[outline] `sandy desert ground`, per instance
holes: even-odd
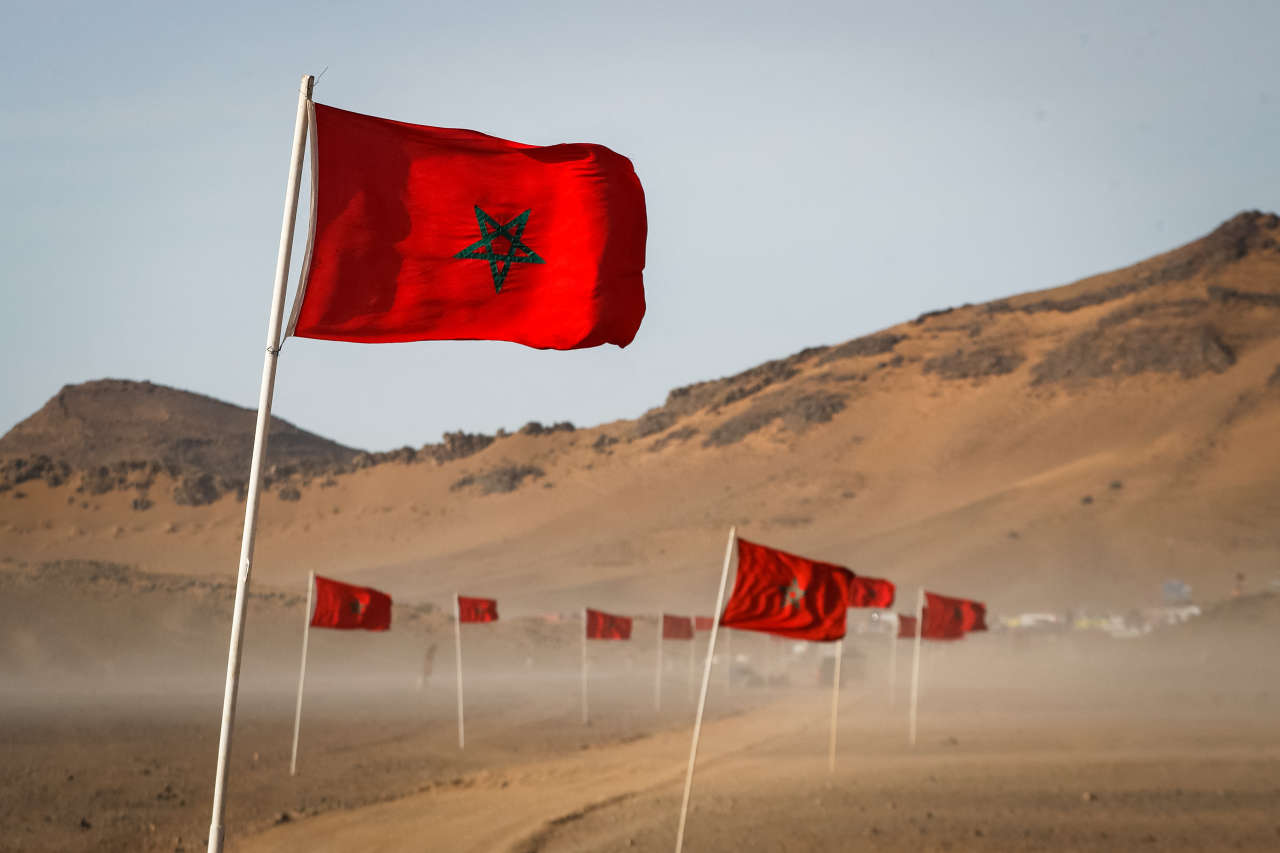
[[[727,688],[723,662],[714,669],[686,850],[1275,850],[1280,837],[1280,667],[1274,653],[1279,600],[1264,594],[1187,625],[1131,640],[1068,634],[974,636],[959,644],[926,644],[918,746],[906,744],[910,643],[899,643],[895,693],[889,694],[888,639],[878,634],[854,635],[847,645],[835,774],[825,767],[831,691],[817,677],[824,649],[734,632],[739,684]],[[287,773],[302,602],[264,597],[254,603],[227,821],[231,850],[592,851],[671,849],[693,714],[687,644],[666,643],[663,712],[654,711],[653,625],[638,623],[633,642],[591,645],[591,726],[579,719],[577,626],[525,620],[466,628],[467,747],[457,749],[450,628],[427,616],[397,636],[313,631],[297,778]],[[196,625],[190,639],[206,634],[210,653],[183,671],[160,649],[107,679],[96,672],[6,691],[0,696],[0,820],[3,850],[200,850],[206,840],[220,697],[215,688],[220,639]],[[416,687],[424,647],[438,646],[426,687]],[[11,579],[5,592],[21,605],[21,586]],[[748,669],[772,684],[747,686]]]

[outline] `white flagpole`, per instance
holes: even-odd
[[[890,632],[889,681],[889,704],[890,708],[894,708],[896,697],[896,684],[897,666],[896,662],[899,630],[896,620]]]
[[[657,630],[657,646],[656,665],[655,688],[655,710],[661,712],[662,685],[663,651],[663,636],[664,630],[663,626],[664,614],[660,612],[658,615]]]
[[[586,725],[589,721],[588,686],[588,678],[587,635],[588,631],[587,618],[587,610],[584,606],[582,614],[581,679],[581,691],[582,721]]]
[[[916,632],[913,657],[909,720],[909,742],[912,747],[916,746],[920,663],[921,655],[924,601],[924,591],[922,586],[919,590],[918,603],[916,611]]]
[[[831,726],[830,730],[828,764],[829,773],[834,773],[836,751],[838,712],[838,702],[840,691],[840,682],[841,666],[843,655],[844,641],[842,637],[837,643],[834,667]]]
[[[312,570],[309,574],[307,600],[304,616],[304,634],[302,647],[300,672],[295,715],[295,726],[293,735],[290,771],[291,776],[296,775],[296,764],[298,751],[300,720],[303,696],[303,689],[308,650],[309,633],[315,584],[315,574]]]
[[[676,853],[682,853],[687,816],[700,733],[710,680],[714,651],[725,592],[729,567],[732,559],[736,537],[736,527],[731,527],[722,572],[704,666],[704,675],[699,698],[689,760],[683,794],[675,849]]]
[[[220,853],[223,847],[226,783],[238,691],[248,587],[256,534],[261,468],[266,449],[277,362],[281,338],[282,319],[297,208],[310,101],[315,78],[305,74],[301,81],[279,249],[276,267],[249,480],[246,498],[246,511],[233,612],[208,845],[208,853]]]
[[[461,637],[460,600],[457,593],[455,593],[455,606],[454,610],[455,622],[455,661],[457,693],[457,712],[459,749],[465,748],[464,723],[463,683],[462,668]]]

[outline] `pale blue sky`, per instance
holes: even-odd
[[[1274,2],[916,3],[909,12],[885,3],[543,3],[69,4],[11,1],[0,8],[0,82],[0,296],[1,432],[37,408],[63,384],[107,376],[153,380],[252,406],[256,399],[298,78],[330,66],[315,94],[322,103],[412,122],[467,127],[529,143],[599,141],[632,158],[649,198],[648,315],[634,345],[556,354],[496,343],[420,343],[377,346],[291,340],[282,354],[275,412],[299,425],[356,446],[379,449],[437,440],[442,430],[514,428],[531,419],[589,424],[640,414],[677,385],[726,374],[816,344],[842,341],[941,307],[1050,286],[1135,261],[1201,235],[1242,208],[1280,209],[1280,91],[1276,45],[1280,5]]]

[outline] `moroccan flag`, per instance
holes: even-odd
[[[917,629],[917,618],[914,616],[910,616],[899,614],[898,619],[898,638],[915,638]]]
[[[694,636],[694,627],[693,622],[690,618],[663,614],[662,635],[664,639],[679,640],[692,640]]]
[[[606,639],[629,640],[631,635],[632,621],[629,617],[618,616],[595,610],[587,609],[586,637],[590,639]]]
[[[289,331],[300,337],[371,343],[423,340],[485,339],[510,341],[537,348],[568,349],[632,342],[645,311],[643,280],[647,226],[643,189],[628,159],[600,145],[580,143],[540,147],[513,142],[472,131],[406,124],[316,104],[312,108],[313,213],[307,254]]]
[[[493,622],[498,620],[497,602],[493,599],[468,597],[459,595],[457,599],[459,620],[462,623],[478,623]]]
[[[962,600],[962,608],[964,616],[964,632],[977,631],[984,631],[988,630],[985,620],[986,616],[986,608],[983,603],[969,600]]]
[[[734,590],[721,618],[721,625],[740,629],[760,631],[792,638],[816,641],[836,640],[844,636],[852,573],[843,567],[816,561],[740,539],[738,543],[739,562]]]
[[[342,629],[360,629],[383,632],[391,627],[391,599],[389,595],[371,588],[350,585],[319,576],[315,576],[315,607],[310,623],[311,627]]]
[[[694,618],[695,630],[700,631],[710,631],[714,626],[714,619],[711,617],[697,616]]]
[[[895,597],[895,586],[892,582],[882,579],[860,576],[855,576],[850,586],[850,607],[862,607],[886,609],[892,607]]]
[[[921,633],[924,638],[949,640],[961,638],[965,632],[966,616],[966,600],[926,592]]]

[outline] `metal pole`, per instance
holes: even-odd
[[[455,592],[455,606],[454,610],[455,622],[455,661],[457,692],[457,712],[459,748],[463,749],[465,745],[464,728],[463,682],[462,669],[460,603],[458,594]]]
[[[683,794],[675,849],[676,853],[682,853],[687,816],[697,752],[711,673],[714,652],[720,618],[723,605],[728,573],[736,540],[736,527],[731,527],[726,550],[704,667],[704,675],[699,698],[689,760]]]
[[[588,686],[587,629],[587,610],[584,606],[582,613],[582,635],[581,658],[581,691],[582,721],[586,725],[589,721]]]
[[[916,634],[914,644],[909,721],[909,742],[912,747],[916,746],[917,736],[917,723],[920,667],[922,640],[924,599],[924,591],[922,586],[919,590],[918,603],[916,613]]]
[[[656,664],[655,687],[655,710],[661,712],[662,684],[663,652],[663,624],[664,614],[660,612],[658,616],[657,629],[657,638],[656,643],[657,647]]]
[[[834,668],[831,725],[830,730],[828,764],[829,773],[834,773],[837,736],[838,708],[838,702],[840,691],[840,684],[841,666],[843,655],[844,639],[837,640]]]
[[[304,614],[304,635],[302,647],[300,673],[295,714],[295,727],[293,735],[290,771],[291,776],[296,775],[296,765],[298,750],[301,711],[303,696],[303,690],[308,651],[309,629],[312,616],[312,608],[315,585],[315,574],[312,570],[309,574],[306,608]]]
[[[237,699],[248,588],[255,542],[262,464],[266,449],[278,354],[280,347],[282,320],[305,143],[310,100],[315,78],[305,74],[301,80],[290,168],[271,306],[251,466],[246,499],[246,510],[231,631],[208,845],[208,853],[219,853],[223,848],[226,782]]]

